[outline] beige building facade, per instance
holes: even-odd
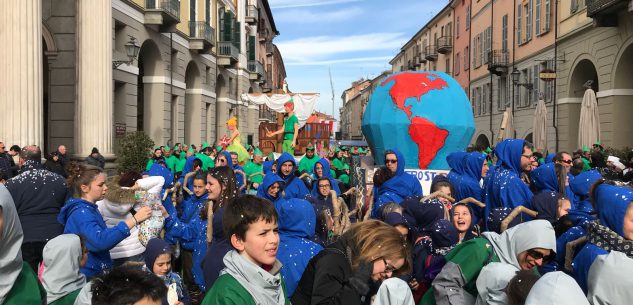
[[[94,146],[110,161],[115,158],[117,142],[127,131],[143,130],[159,145],[165,144],[215,142],[226,133],[226,119],[236,115],[244,143],[257,144],[260,106],[246,104],[239,99],[242,93],[271,91],[273,81],[266,78],[267,72],[277,65],[274,61],[272,40],[278,34],[267,0],[51,0],[29,1],[10,0],[6,4],[0,21],[2,28],[20,30],[2,32],[0,40],[6,47],[2,49],[0,110],[8,118],[6,126],[0,132],[0,139],[7,144],[39,144],[48,153],[64,143],[75,157],[86,157]],[[137,45],[138,55],[130,63],[126,49],[132,42]]]

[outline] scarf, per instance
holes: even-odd
[[[281,263],[277,260],[270,271],[265,270],[251,262],[234,250],[226,254],[223,260],[226,268],[221,271],[221,275],[228,274],[238,281],[243,288],[248,291],[257,305],[281,305],[285,304],[285,300],[280,271],[281,267]]]
[[[618,251],[623,253],[629,257],[633,259],[633,241],[627,240],[614,231],[607,227],[601,224],[599,220],[595,220],[597,221],[590,222],[588,226],[588,241],[593,244],[605,250],[609,251]]]

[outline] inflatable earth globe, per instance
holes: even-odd
[[[384,163],[384,150],[394,148],[400,150],[404,155],[407,168],[432,169],[449,169],[445,157],[452,152],[465,150],[475,130],[474,120],[471,105],[463,89],[457,81],[443,72],[405,71],[389,75],[379,84],[371,95],[362,119],[362,130],[378,164]]]

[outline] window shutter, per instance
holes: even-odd
[[[520,45],[522,44],[522,5],[520,4],[518,5],[517,16],[517,44]]]
[[[545,30],[543,31],[547,32],[550,30],[551,16],[551,0],[545,0]]]
[[[528,9],[526,13],[526,19],[527,17],[526,24],[526,41],[527,41],[531,40],[532,36],[532,16],[533,8],[532,3],[533,5],[533,0],[529,0],[528,3]]]
[[[256,42],[256,37],[254,36],[249,36],[248,45],[248,60],[256,60],[256,48],[255,50]]]
[[[541,0],[536,0],[535,13],[535,33],[537,36],[541,34]]]
[[[503,16],[502,21],[502,50],[507,50],[508,46],[507,40],[508,36],[508,16],[507,14]]]
[[[233,16],[232,12],[228,11],[223,14],[223,22],[222,22],[224,27],[222,35],[222,41],[228,42],[232,41],[232,34],[233,20]]]
[[[240,49],[241,41],[241,26],[240,22],[234,22],[235,28],[233,32],[233,44],[239,49]]]

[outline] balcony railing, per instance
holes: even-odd
[[[180,0],[146,0],[146,9],[150,9],[161,10],[172,17],[173,19],[180,20]]]
[[[595,18],[600,15],[609,14],[617,14],[617,10],[627,5],[631,1],[625,0],[586,0],[587,12],[587,17]]]
[[[248,63],[247,67],[249,71],[249,72],[254,73],[258,75],[258,77],[262,77],[264,74],[264,69],[263,65],[260,61],[256,60],[249,60]]]
[[[487,53],[488,65],[488,70],[492,73],[496,75],[503,75],[507,74],[508,70],[509,60],[509,52],[506,50],[492,50]]]
[[[246,22],[246,23],[251,24],[257,24],[259,18],[258,14],[259,12],[256,6],[254,5],[248,5],[247,9]]]
[[[427,62],[427,59],[425,58],[426,54],[425,56],[425,51],[423,50],[421,50],[418,56],[420,59],[420,64],[423,64]]]
[[[239,57],[239,50],[235,45],[233,42],[228,41],[226,42],[219,42],[218,52],[219,56],[229,58],[231,59],[231,63],[237,62],[237,61]]]
[[[207,23],[203,21],[190,21],[189,23],[190,37],[194,39],[201,39],[211,45],[215,45],[215,30]]]
[[[437,41],[437,51],[442,54],[446,54],[452,50],[452,36],[441,36]]]
[[[435,45],[430,45],[425,47],[425,58],[428,60],[433,61],[437,60],[438,56],[438,54],[437,49]]]

